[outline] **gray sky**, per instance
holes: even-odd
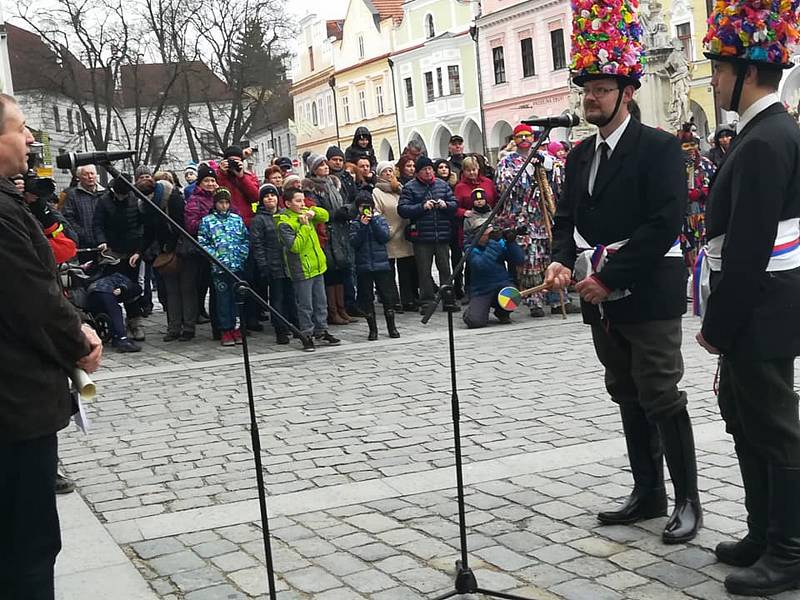
[[[348,0],[296,0],[288,2],[286,6],[287,10],[296,16],[301,17],[310,12],[315,12],[315,13],[328,18],[338,17],[343,18],[348,4]]]

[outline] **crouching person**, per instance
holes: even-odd
[[[394,307],[399,301],[394,281],[394,274],[389,262],[388,251],[386,245],[390,238],[388,221],[381,215],[375,212],[373,197],[370,192],[363,190],[357,193],[356,202],[358,216],[350,223],[350,240],[355,250],[357,277],[357,306],[366,316],[369,329],[368,340],[373,341],[378,339],[378,333],[374,305],[374,288],[377,287],[383,303],[383,309],[388,333],[391,338],[399,338],[400,334],[396,328]]]
[[[487,325],[490,309],[494,308],[494,314],[502,324],[510,324],[510,312],[501,308],[497,300],[498,292],[505,287],[513,285],[513,279],[510,269],[522,264],[526,257],[515,241],[517,232],[511,231],[507,234],[494,230],[490,225],[474,246],[467,248],[470,273],[469,296],[470,302],[462,317],[469,328],[480,328]]]

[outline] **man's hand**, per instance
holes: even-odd
[[[707,342],[701,332],[696,333],[696,340],[700,346],[704,348],[708,353],[715,355],[721,354],[720,350],[712,345],[708,342]]]
[[[607,298],[610,293],[611,292],[594,277],[588,277],[576,285],[576,290],[584,301],[588,302],[595,305],[599,304]]]
[[[432,210],[435,206],[435,201],[433,200],[429,200],[424,203],[424,206],[425,210]]]
[[[370,215],[362,214],[360,218],[360,222],[364,225],[368,225],[369,224],[371,220],[371,216]]]
[[[567,288],[571,282],[572,274],[571,270],[560,263],[556,262],[552,262],[549,266],[546,272],[544,282],[548,290],[556,291]]]
[[[221,170],[226,173],[229,171],[229,163],[228,159],[224,159],[219,162],[220,171]]]
[[[441,209],[445,209],[447,208],[447,204],[446,203],[443,199],[440,199],[436,201],[436,206]]]
[[[474,215],[472,210],[466,210],[464,213],[464,218],[468,218]]]
[[[140,258],[140,254],[139,253],[135,253],[130,256],[128,263],[131,268],[135,268]]]
[[[298,221],[303,225],[308,225],[309,223],[309,216],[307,212],[305,212],[298,215]]]
[[[88,324],[83,324],[81,328],[86,340],[90,347],[90,353],[83,357],[77,362],[77,366],[90,374],[96,371],[100,367],[102,355],[103,347],[102,343],[94,330]]]

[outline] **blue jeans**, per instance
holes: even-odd
[[[233,283],[227,275],[223,273],[216,273],[212,272],[212,280],[216,294],[215,311],[217,319],[217,324],[221,332],[232,330],[235,328],[237,311],[236,296]],[[236,273],[237,276],[241,276],[241,273]]]
[[[298,281],[293,281],[294,292],[297,306],[299,329],[305,335],[316,335],[324,333],[327,329],[327,300],[323,275],[320,275],[309,279]]]

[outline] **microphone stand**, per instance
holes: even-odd
[[[457,378],[454,335],[453,314],[458,308],[454,290],[454,281],[463,268],[473,247],[470,247],[455,266],[449,280],[440,287],[433,301],[429,305],[420,322],[427,324],[439,303],[442,302],[442,308],[447,314],[451,386],[451,409],[453,422],[455,462],[460,544],[460,559],[455,562],[456,572],[454,590],[436,597],[432,600],[443,600],[456,596],[479,593],[485,596],[510,600],[529,600],[524,597],[508,593],[481,588],[468,562],[466,515],[460,428],[460,406],[457,388]],[[478,240],[495,219],[504,206],[523,174],[536,156],[544,140],[548,137],[552,127],[548,126],[543,131],[538,141],[531,149],[523,164],[490,213],[487,219],[477,230],[474,239]]]
[[[120,171],[105,158],[97,163],[104,167],[111,176],[125,182],[126,187],[140,200],[146,203],[162,217],[185,239],[211,263],[222,271],[232,282],[236,294],[240,320],[245,320],[244,303],[248,297],[270,312],[272,318],[277,318],[304,341],[306,337],[290,322],[264,299],[245,281],[228,268],[218,259],[207,252],[198,241],[149,198],[134,186],[133,182],[121,176]],[[270,600],[276,600],[276,592],[273,557],[271,548],[266,495],[262,464],[260,439],[256,413],[247,332],[242,332],[242,354],[249,408],[252,449],[257,481],[261,523],[267,573],[267,580]]]

